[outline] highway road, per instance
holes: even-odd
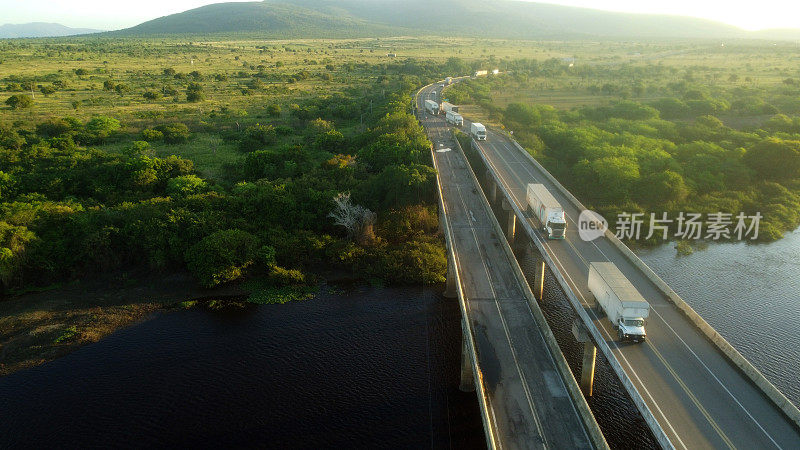
[[[434,158],[438,173],[444,206],[452,235],[452,248],[463,294],[464,306],[471,329],[479,367],[477,379],[483,385],[489,410],[487,416],[499,447],[512,448],[593,448],[591,439],[563,381],[545,340],[537,325],[524,293],[529,287],[515,275],[511,265],[516,263],[503,248],[507,243],[494,224],[495,219],[471,173],[471,169],[462,153],[457,150],[443,116],[425,116],[424,125],[435,147]]]
[[[587,243],[578,236],[576,220],[580,212],[519,149],[501,134],[490,132],[487,141],[478,142],[481,151],[521,210],[526,211],[526,187],[528,183],[543,183],[564,207],[568,220],[567,238],[562,241],[544,239],[537,230],[535,239],[541,242],[561,273],[604,338],[624,370],[675,448],[691,449],[706,448],[771,448],[800,449],[800,430],[668,300],[666,296],[605,237]],[[594,261],[613,261],[651,304],[651,313],[646,326],[648,341],[640,344],[621,344],[616,341],[616,333],[607,318],[599,316],[594,307],[594,299],[587,286],[588,264]],[[538,229],[535,219],[527,218],[528,226]],[[465,120],[464,130],[469,131],[469,123]],[[742,314],[741,310],[730,314]]]

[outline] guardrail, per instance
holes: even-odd
[[[601,449],[609,448],[600,428],[584,397],[576,380],[573,375],[550,327],[546,320],[540,307],[528,285],[527,280],[509,244],[505,243],[502,247],[511,264],[516,278],[524,294],[538,326],[552,355],[562,379],[586,427],[589,436],[596,448]],[[504,232],[495,217],[481,188],[477,190],[483,198],[482,204],[492,219],[493,227],[500,236],[504,236]],[[466,155],[453,130],[453,138],[457,149],[466,160]],[[470,169],[471,179],[476,186],[480,186],[474,171]]]
[[[665,282],[610,230],[606,230],[605,237],[636,267],[643,272],[648,279],[658,287],[673,304],[736,366],[800,429],[800,409],[795,405],[717,331],[709,324]],[[588,209],[565,188],[537,161],[515,140],[505,133],[494,131],[505,137],[541,171],[555,187],[577,207],[581,210]]]
[[[608,344],[598,330],[564,277],[559,270],[551,270],[562,287],[573,308],[583,322],[587,325],[587,329],[592,336],[593,341],[605,356],[609,364],[630,396],[646,423],[653,433],[657,441],[663,448],[670,449],[674,447],[661,426],[620,364]],[[506,198],[528,234],[538,247],[542,256],[551,268],[558,267],[547,252],[541,239],[527,220],[523,212],[513,200],[509,189],[503,183],[494,167],[481,151],[477,151],[486,166],[492,174],[498,187]],[[477,148],[477,143],[471,138],[472,145]]]

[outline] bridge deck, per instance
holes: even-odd
[[[562,241],[546,240],[535,230],[533,238],[537,244],[555,263],[554,271],[559,271],[568,285],[564,287],[575,295],[619,363],[672,443],[677,448],[800,448],[800,432],[764,394],[693,325],[641,271],[604,236],[589,243],[579,238],[575,221],[580,212],[526,156],[504,136],[490,131],[488,140],[478,143],[479,149],[519,209],[525,211],[525,188],[528,183],[543,183],[565,209],[568,220],[567,238]],[[652,305],[652,312],[647,324],[648,341],[642,344],[620,345],[615,339],[616,333],[607,319],[599,316],[593,308],[594,300],[587,287],[588,263],[594,261],[613,261]],[[520,225],[530,232],[538,227],[532,219],[523,217]]]
[[[448,222],[453,237],[451,247],[454,254],[468,317],[472,329],[481,382],[485,391],[492,429],[500,446],[514,448],[589,448],[593,447],[580,415],[574,406],[545,340],[536,323],[523,291],[527,286],[520,283],[510,265],[517,263],[511,260],[503,247],[508,245],[504,236],[498,234],[495,221],[463,155],[455,147],[448,129],[442,118],[425,115],[425,127],[437,150],[450,147],[451,151],[434,151],[435,164],[439,172],[440,185]]]

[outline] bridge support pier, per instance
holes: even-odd
[[[461,373],[459,389],[463,392],[471,392],[475,391],[475,382],[472,363],[468,343],[469,338],[466,325],[463,318],[462,320],[462,344],[461,367]]]
[[[591,340],[585,327],[579,320],[572,323],[572,332],[577,341],[583,343],[584,348],[581,371],[580,386],[585,396],[590,397],[593,391],[593,382],[595,367],[597,348]]]
[[[486,179],[488,194],[488,199],[491,205],[495,203],[497,198],[497,185],[490,171],[488,169],[486,172]]]
[[[506,211],[508,215],[506,229],[506,236],[508,241],[510,245],[514,245],[515,236],[516,216],[510,205],[505,198],[502,203],[502,208]]]
[[[535,294],[538,300],[543,300],[544,279],[545,275],[545,270],[546,266],[544,261],[541,261],[536,271],[535,286],[535,290],[536,290]]]

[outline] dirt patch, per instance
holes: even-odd
[[[95,342],[121,328],[139,322],[154,312],[168,308],[181,307],[181,303],[200,298],[245,294],[237,284],[213,289],[205,289],[199,286],[188,273],[176,273],[155,275],[124,272],[106,275],[92,280],[83,280],[58,289],[21,295],[0,301],[0,376],[56,359],[86,344]]]

